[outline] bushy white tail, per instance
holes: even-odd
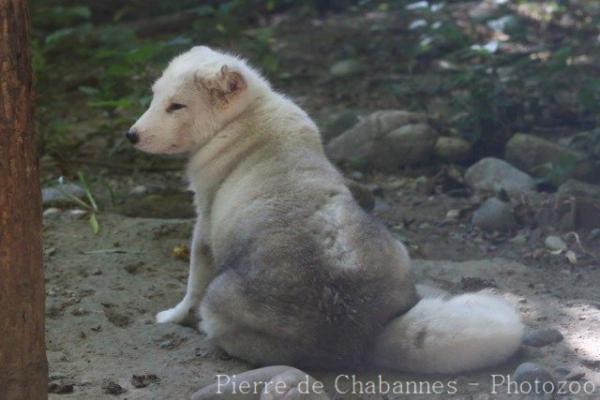
[[[453,373],[481,368],[501,363],[514,354],[521,344],[523,332],[523,325],[518,314],[514,308],[502,299],[490,294],[476,293],[456,296],[447,300],[440,298],[424,298],[405,314],[392,321],[386,326],[376,342],[372,362],[378,366],[411,372],[432,373]]]

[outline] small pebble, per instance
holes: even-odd
[[[460,215],[460,210],[456,209],[450,209],[446,214],[446,219],[455,221],[459,219]]]
[[[48,393],[59,394],[66,394],[73,393],[74,389],[74,384],[70,382],[57,381],[59,382],[50,382],[48,385]]]
[[[512,377],[515,382],[520,383],[527,382],[535,387],[536,380],[540,389],[540,393],[531,392],[531,394],[545,394],[552,391],[547,389],[554,388],[554,392],[558,388],[556,381],[552,374],[543,367],[538,364],[531,362],[527,362],[518,366]]]
[[[44,210],[43,215],[44,218],[54,218],[60,215],[61,214],[61,210],[57,208],[53,207],[51,207]]]
[[[102,388],[103,392],[109,394],[114,395],[118,395],[124,393],[126,390],[117,383],[111,380],[107,380],[109,379],[103,381]]]
[[[353,171],[351,174],[351,178],[358,181],[362,181],[364,179],[364,175],[362,172],[358,171]]]
[[[543,329],[533,330],[525,333],[523,340],[523,344],[530,346],[537,347],[543,347],[555,343],[557,343],[563,340],[563,336],[558,330],[551,328],[547,328]]]
[[[564,240],[557,236],[548,236],[545,240],[545,247],[552,251],[563,251],[567,249],[568,247]]]
[[[136,388],[142,388],[147,386],[152,383],[160,381],[159,380],[159,378],[154,374],[147,374],[137,375],[133,374],[131,380],[131,384]]]

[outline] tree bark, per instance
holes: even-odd
[[[39,182],[39,166],[34,134],[32,75],[31,61],[29,16],[25,0],[0,0],[0,400],[15,400],[20,399],[35,400],[47,398],[47,365],[44,338],[44,284],[41,239],[41,198]]]

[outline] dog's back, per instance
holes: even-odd
[[[354,201],[341,176],[326,159],[320,146],[311,146],[318,132],[307,124],[301,130],[288,134],[285,128],[263,139],[264,153],[251,162],[232,172],[215,195],[213,212],[210,219],[215,266],[223,273],[209,288],[203,303],[203,320],[219,314],[228,314],[226,334],[220,334],[214,323],[204,322],[203,327],[223,348],[236,355],[234,347],[257,348],[258,336],[273,344],[281,342],[282,346],[261,347],[253,361],[262,365],[287,360],[294,365],[324,368],[359,363],[372,339],[392,317],[412,307],[417,301],[412,278],[409,271],[409,260],[403,247],[393,239],[386,229],[364,212]],[[278,118],[292,120],[299,116],[290,105],[290,115],[281,114],[285,108],[279,108]],[[255,332],[249,342],[242,345],[243,332]],[[229,335],[237,338],[234,346],[227,343]],[[248,359],[247,350],[239,350],[241,357]],[[268,353],[291,353],[282,358],[282,354]],[[231,329],[238,331],[237,335],[231,333]]]

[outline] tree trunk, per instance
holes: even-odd
[[[41,241],[41,201],[38,162],[34,134],[32,77],[30,43],[29,17],[25,0],[0,0],[0,400],[28,399],[27,400],[47,399],[47,367],[44,338],[44,284]]]

